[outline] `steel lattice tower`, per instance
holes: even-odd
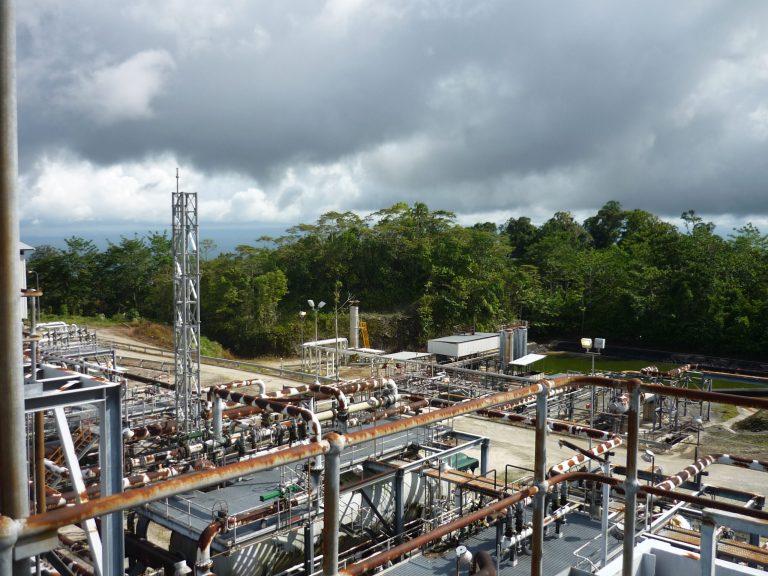
[[[200,415],[200,325],[199,289],[200,269],[199,258],[197,193],[179,192],[179,178],[177,169],[177,188],[172,201],[172,216],[173,224],[172,237],[174,264],[174,330],[176,409],[178,431],[183,434],[190,433],[198,428]]]

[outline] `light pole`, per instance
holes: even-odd
[[[304,370],[305,362],[304,334],[303,330],[304,326],[304,322],[306,315],[306,311],[301,310],[299,313],[300,323],[301,345],[301,367],[302,371]]]
[[[352,295],[348,295],[346,301],[340,305],[338,303],[339,297],[336,291],[335,304],[335,312],[334,310],[335,318],[335,350],[334,369],[336,381],[339,382],[339,343],[338,320],[338,312],[348,304],[355,303],[357,302]]]
[[[644,453],[641,457],[645,461],[651,463],[651,479],[647,484],[652,485],[655,478],[655,454],[650,449],[646,449]],[[647,530],[652,526],[652,496],[650,493],[646,495],[646,516],[645,521]]]
[[[320,363],[318,343],[318,311],[324,307],[326,303],[323,301],[321,301],[315,306],[314,300],[310,299],[306,301],[310,307],[314,311],[315,325],[315,339],[314,344],[316,355],[316,378],[315,383],[319,385],[319,379]]]

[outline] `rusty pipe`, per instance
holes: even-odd
[[[127,509],[151,501],[194,489],[205,487],[283,464],[289,464],[327,452],[330,446],[326,440],[284,449],[272,451],[210,471],[195,472],[186,476],[173,478],[157,485],[142,488],[123,494],[116,494],[75,506],[16,520],[0,518],[0,542],[0,553],[3,545],[10,546],[18,533],[22,538],[30,538],[56,528],[79,522],[85,519]],[[347,442],[355,444],[492,406],[536,393],[542,388],[539,383],[530,386],[470,401],[433,412],[417,415],[410,419],[387,423],[376,428],[376,432],[358,431],[347,435]],[[730,402],[736,401],[741,405],[768,409],[768,400],[756,398],[742,398],[685,389],[681,391],[672,388],[644,385],[638,380],[625,381],[598,377],[579,376],[555,379],[554,386],[581,385],[598,385],[611,388],[627,388],[634,382],[641,384],[642,389],[656,393],[675,391],[705,400],[720,401],[723,396]]]
[[[311,426],[312,432],[316,440],[319,440],[322,433],[320,423],[317,419],[316,415],[310,410],[289,404],[280,403],[268,398],[263,398],[230,391],[225,389],[213,389],[212,394],[224,400],[234,402],[239,404],[255,406],[257,407],[293,417],[301,417]]]
[[[479,552],[474,556],[473,567],[473,576],[496,576],[497,572],[492,558],[488,552],[483,550]]]
[[[59,509],[17,520],[17,526],[24,537],[33,537],[64,526],[78,523],[86,519],[128,509],[149,502],[192,490],[223,483],[260,471],[322,455],[330,449],[327,440],[297,445],[292,447],[270,450],[247,459],[214,469],[194,472],[187,475],[170,478],[166,481],[127,492],[107,496],[74,506]],[[3,536],[0,530],[0,541]]]

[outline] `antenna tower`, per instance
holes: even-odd
[[[199,296],[200,262],[199,258],[197,194],[179,191],[179,175],[177,167],[176,175],[177,185],[172,200],[172,238],[174,265],[174,333],[176,408],[177,428],[181,434],[187,434],[198,429],[200,421],[200,317]]]

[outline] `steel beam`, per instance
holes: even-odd
[[[64,409],[56,406],[53,411],[61,445],[74,490],[77,503],[82,504],[88,502],[88,498],[85,484],[80,467],[78,458],[71,435]],[[84,520],[83,525],[89,545],[96,575],[100,576],[104,575],[102,547],[101,541],[94,518]]]

